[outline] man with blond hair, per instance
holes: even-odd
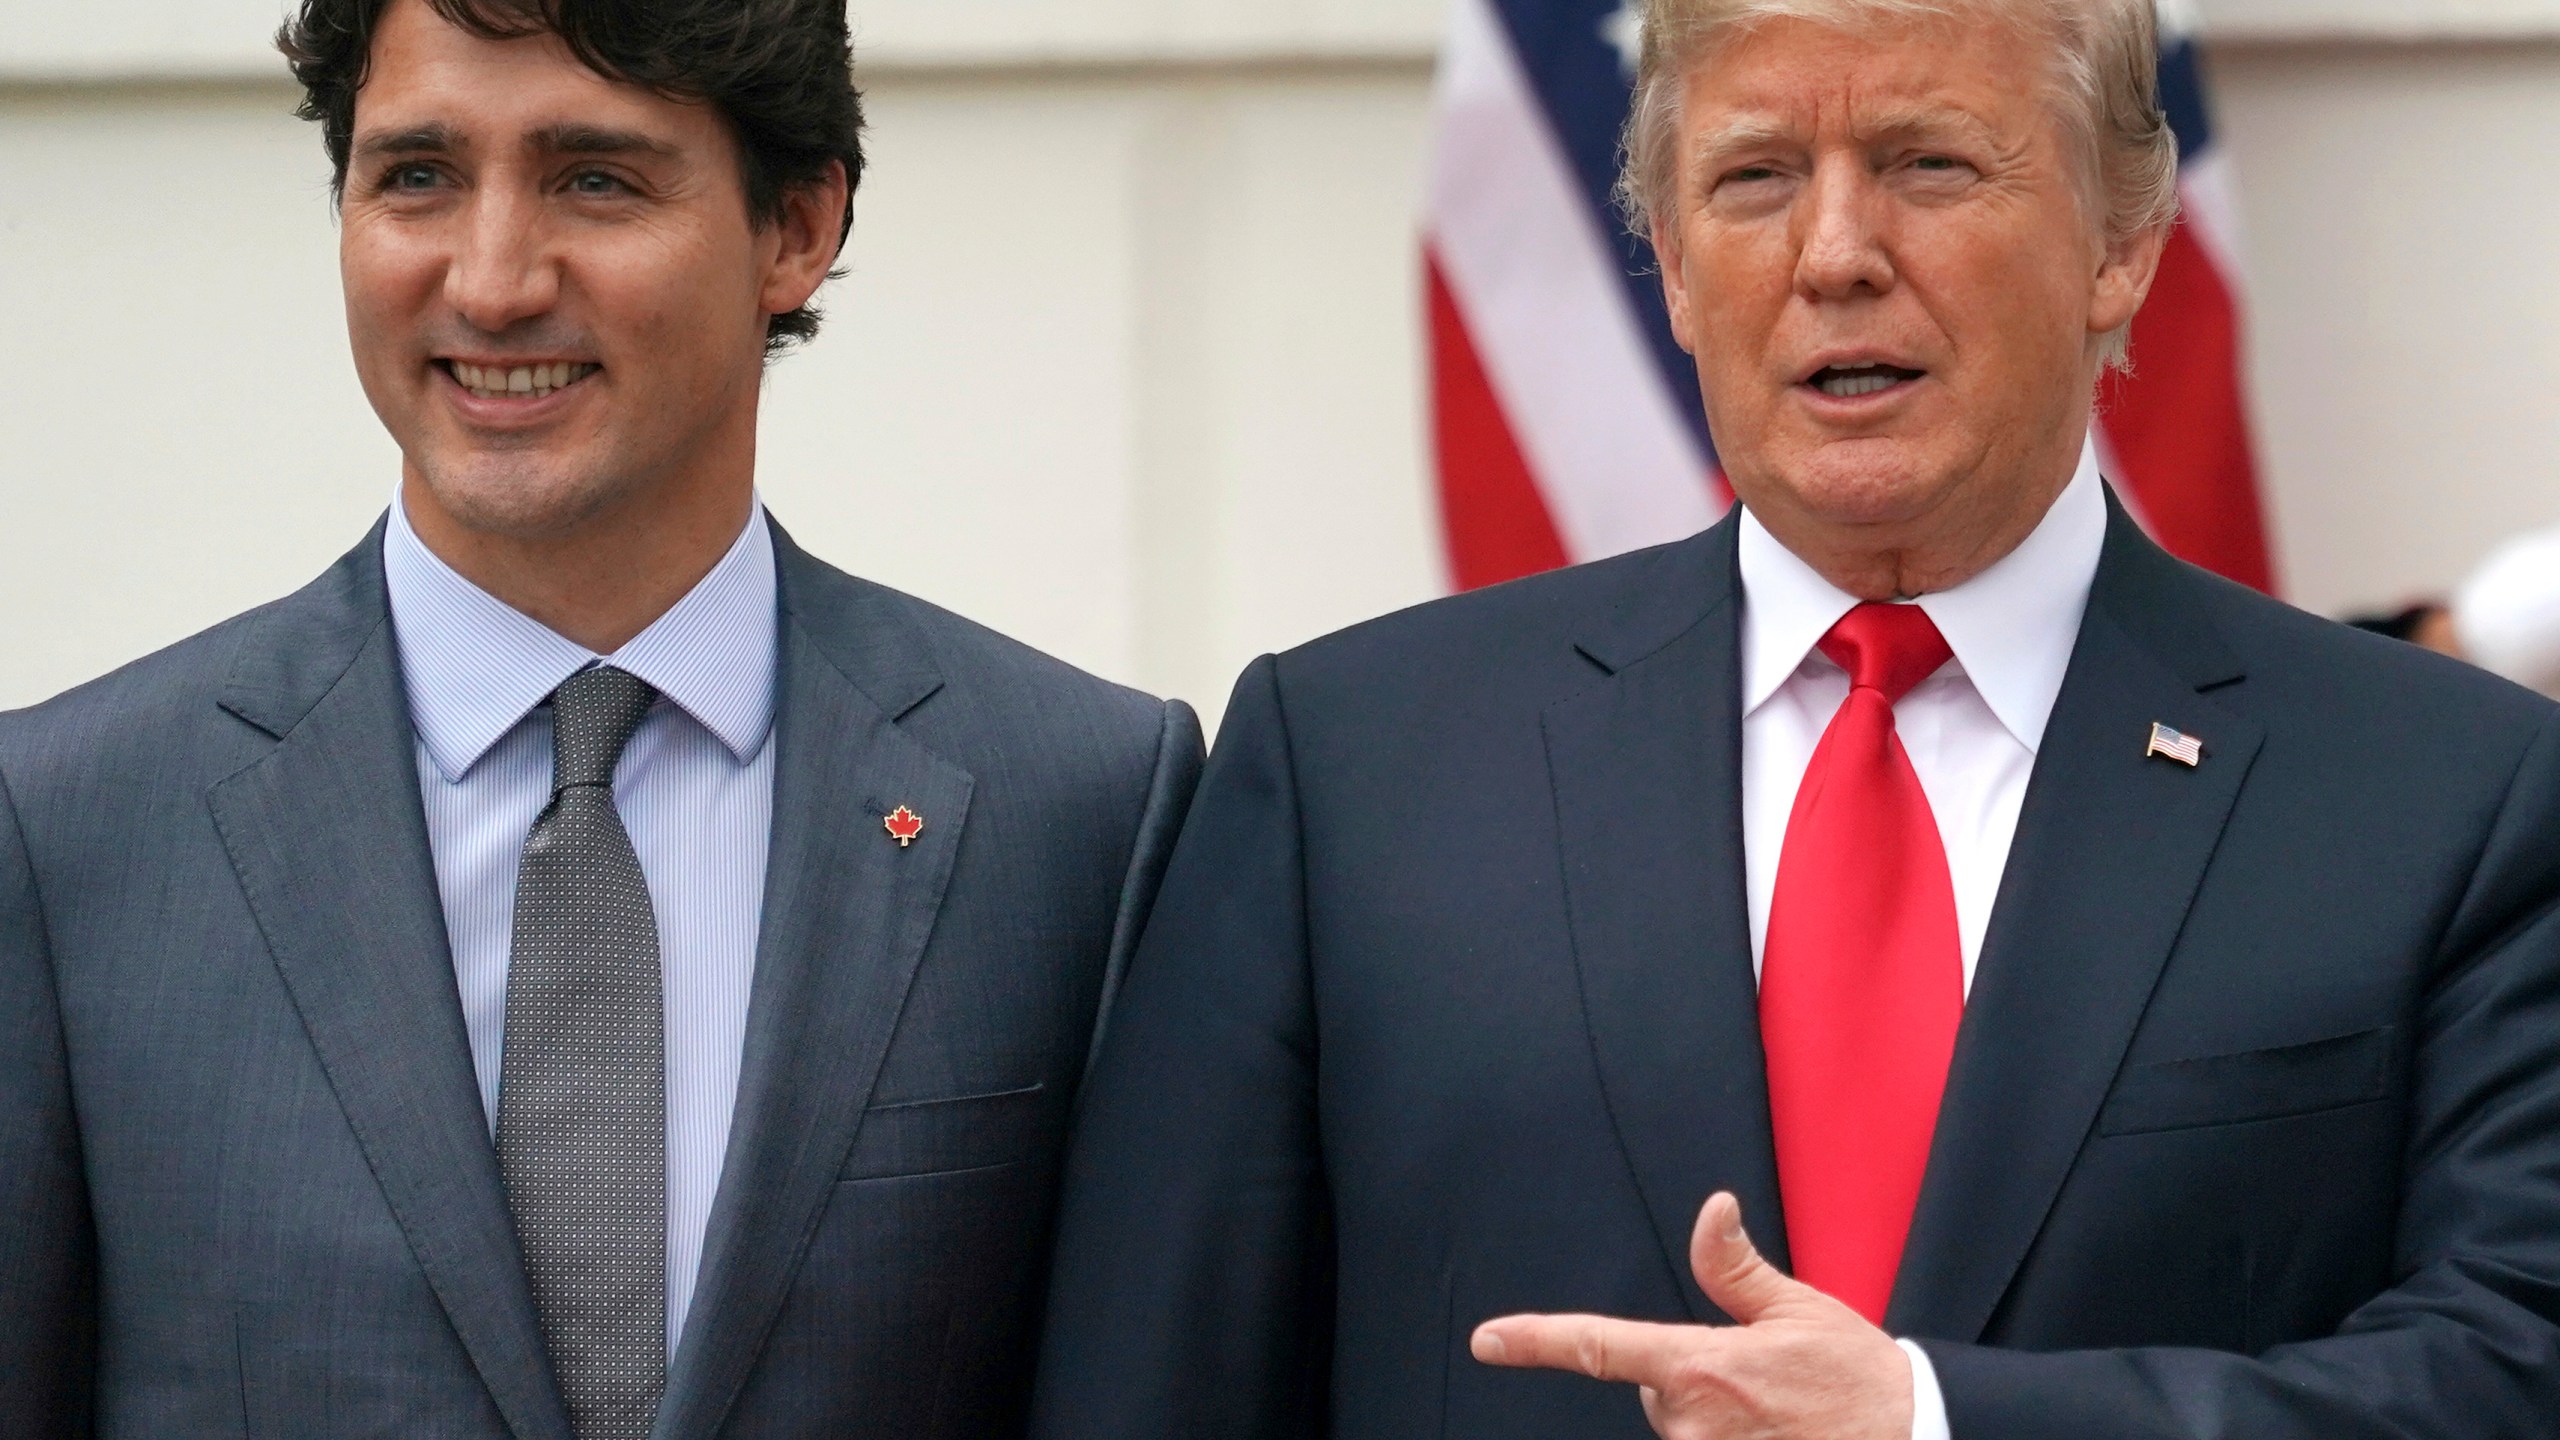
[[[1626,177],[1741,508],[1693,540],[1412,610],[1256,663],[1242,680],[1081,1104],[1033,1413],[1041,1437],[1795,1437],[1800,1440],[2547,1438],[2560,1412],[2560,711],[2508,684],[2304,615],[2172,560],[2110,495],[2087,446],[2092,392],[2147,291],[2174,212],[2174,154],[2157,100],[2152,0],[1658,0],[1649,16]]]

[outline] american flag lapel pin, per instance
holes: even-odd
[[[2164,757],[2193,768],[2200,766],[2204,742],[2198,737],[2188,735],[2156,721],[2152,726],[2145,758]]]

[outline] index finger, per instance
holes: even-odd
[[[1717,1331],[1709,1327],[1639,1322],[1586,1314],[1539,1315],[1525,1314],[1496,1318],[1479,1326],[1471,1338],[1471,1353],[1479,1362],[1512,1367],[1566,1370],[1604,1381],[1638,1384],[1661,1390],[1683,1365],[1693,1366],[1699,1354],[1713,1345]]]

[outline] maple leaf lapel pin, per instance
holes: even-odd
[[[922,831],[924,822],[921,817],[903,804],[884,817],[884,825],[888,834],[896,840],[901,848],[908,848]]]

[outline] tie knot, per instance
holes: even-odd
[[[622,752],[658,693],[651,686],[628,672],[609,666],[596,666],[569,678],[554,693],[554,793],[575,785],[610,786]]]
[[[1818,649],[1849,673],[1853,687],[1879,691],[1890,706],[1951,659],[1952,650],[1926,612],[1914,604],[1864,603],[1851,610],[1819,641]]]

